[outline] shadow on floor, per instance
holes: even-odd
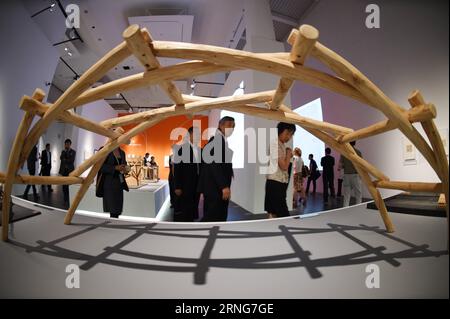
[[[207,283],[207,275],[211,268],[242,269],[268,269],[305,268],[312,280],[323,277],[321,269],[325,267],[346,266],[384,261],[393,267],[400,267],[402,259],[447,256],[447,251],[431,251],[428,244],[415,244],[392,235],[376,226],[359,225],[355,226],[329,223],[323,228],[292,227],[292,219],[289,225],[280,224],[272,231],[244,231],[222,230],[220,225],[210,225],[179,228],[168,225],[154,224],[117,224],[106,221],[98,224],[86,223],[77,223],[73,224],[84,228],[71,234],[49,241],[37,240],[35,247],[11,238],[9,242],[31,254],[42,254],[55,257],[83,261],[79,269],[87,271],[99,264],[105,264],[130,269],[183,273],[191,273],[195,285],[203,285]],[[291,252],[270,254],[265,256],[245,257],[212,258],[212,253],[216,244],[223,241],[239,239],[242,245],[249,238],[254,246],[258,244],[256,239],[269,237],[284,238],[292,249]],[[169,255],[152,254],[148,252],[132,250],[125,248],[136,240],[142,240],[145,235],[179,238],[180,246],[189,241],[197,241],[198,245],[203,247],[200,256],[184,257],[170,256],[170,247],[166,248]],[[320,252],[314,252],[303,249],[302,244],[306,239],[307,235],[321,233],[339,234],[360,247],[359,251],[346,254],[316,258],[310,256],[321,256]],[[97,230],[104,229],[126,231],[131,233],[128,237],[114,245],[105,247],[97,254],[88,254],[71,247],[65,241],[76,238],[78,243],[82,242],[82,235]],[[370,233],[382,237],[383,242],[388,239],[406,247],[393,252],[387,250],[386,246],[373,246],[357,237],[361,235],[361,231]],[[149,245],[147,249],[151,250],[153,245]],[[220,252],[216,252],[214,256],[219,256]],[[178,247],[172,241],[173,247]]]

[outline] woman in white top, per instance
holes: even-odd
[[[271,142],[269,152],[270,163],[269,170],[270,172],[267,176],[265,188],[265,203],[264,201],[265,210],[268,214],[269,218],[284,217],[289,216],[289,211],[287,206],[286,197],[287,188],[289,180],[289,167],[292,156],[292,150],[285,145],[292,137],[295,132],[296,128],[294,124],[281,122],[277,124],[278,134],[278,138]]]
[[[303,201],[303,205],[306,205],[306,196],[303,185],[304,179],[303,173],[303,169],[304,163],[301,157],[302,153],[300,148],[296,147],[294,150],[293,164],[294,172],[294,186],[293,203],[293,207],[296,208],[298,204],[298,196],[300,196],[300,202]]]

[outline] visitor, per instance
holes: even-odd
[[[41,167],[40,175],[45,176],[50,176],[52,159],[50,148],[50,144],[48,143],[47,143],[45,148],[41,153],[41,159],[40,163]],[[44,190],[46,186],[49,192],[53,192],[51,185],[41,185]]]
[[[313,189],[312,194],[315,194],[316,192],[316,181],[320,176],[320,172],[316,169],[318,168],[317,165],[316,161],[313,158],[313,154],[309,154],[309,158],[308,156],[310,162],[309,165],[309,175],[307,181],[306,194],[309,194],[309,192],[311,181],[313,184]]]
[[[61,163],[60,167],[59,174],[63,176],[69,176],[69,174],[75,169],[74,164],[76,153],[76,151],[71,148],[72,142],[70,139],[66,139],[64,143],[64,148],[60,156]],[[69,186],[67,185],[62,185],[64,197],[64,201],[66,204],[69,203]]]
[[[346,207],[350,205],[350,201],[352,191],[356,201],[356,204],[360,204],[362,201],[362,185],[361,180],[357,171],[352,162],[344,156],[340,156],[340,161],[344,171],[343,182],[343,196],[344,194],[343,206]],[[355,147],[356,141],[349,142],[359,157],[362,157],[362,153],[357,149]]]
[[[337,177],[338,181],[338,190],[336,196],[338,197],[342,197],[342,188],[344,172],[341,161],[338,162],[338,167],[337,171],[338,171]]]
[[[123,191],[129,191],[129,189],[125,179],[125,174],[129,171],[129,167],[127,166],[125,153],[121,148],[117,148],[108,154],[99,172],[97,179],[97,197],[103,197],[103,211],[109,213],[111,218],[118,218],[123,210],[123,200],[124,198]]]
[[[200,175],[199,188],[199,193],[203,193],[204,202],[203,215],[202,221],[206,222],[219,221],[226,221],[228,214],[228,208],[231,195],[231,185],[234,174],[232,164],[233,151],[229,148],[227,140],[233,132],[235,125],[235,121],[233,117],[226,116],[220,119],[215,135],[209,141],[202,150],[202,167]]]
[[[325,156],[321,158],[321,165],[323,168],[322,178],[323,180],[323,198],[325,203],[328,202],[328,198],[329,192],[330,190],[331,197],[335,197],[334,178],[334,171],[335,159],[331,154],[331,150],[328,146],[325,150]]]
[[[36,144],[32,149],[27,159],[27,167],[29,174],[29,175],[34,176],[36,173],[36,161],[39,159],[37,158],[38,150]],[[34,201],[38,201],[39,197],[37,193],[35,184],[27,184],[23,196],[24,199],[28,199],[28,193],[30,189],[30,187],[32,187],[34,199]]]
[[[174,221],[189,222],[193,222],[198,216],[198,208],[200,195],[198,192],[198,182],[200,173],[201,155],[201,151],[196,142],[198,134],[194,134],[194,129],[190,126],[187,136],[186,141],[179,147],[174,155],[174,179],[175,193],[179,200],[179,211],[174,211]]]
[[[150,154],[149,153],[145,153],[145,155],[143,159],[143,166],[146,167],[149,165],[149,161],[148,159]]]
[[[294,176],[294,184],[293,205],[294,209],[298,206],[298,202],[303,203],[304,207],[306,204],[306,197],[303,183],[304,181],[304,162],[301,156],[302,152],[300,148],[296,147],[294,150],[293,162]]]
[[[286,194],[289,181],[289,165],[293,156],[292,151],[289,147],[285,146],[291,139],[296,130],[295,124],[280,122],[277,125],[278,137],[272,141],[271,140],[269,151],[269,173],[267,176],[265,187],[265,195],[264,208],[270,218],[284,217],[289,216],[289,212],[286,200]]]

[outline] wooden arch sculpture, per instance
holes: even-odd
[[[443,144],[433,120],[436,116],[436,109],[433,104],[426,103],[418,91],[413,91],[408,99],[412,109],[402,108],[390,99],[366,77],[346,60],[317,41],[320,32],[308,24],[292,30],[288,40],[292,47],[291,53],[254,53],[207,45],[162,41],[154,41],[148,31],[133,24],[123,32],[124,41],[109,52],[89,69],[59,97],[54,104],[43,104],[44,92],[37,88],[32,97],[24,96],[20,102],[20,108],[25,111],[11,150],[6,174],[0,172],[0,182],[4,182],[4,194],[3,211],[8,212],[11,202],[12,184],[82,184],[67,213],[64,223],[69,225],[80,202],[109,152],[158,122],[170,116],[186,114],[217,108],[230,110],[274,120],[293,123],[300,126],[352,161],[365,184],[373,197],[388,232],[393,232],[394,228],[378,188],[445,193],[447,218],[448,223],[449,168]],[[103,148],[80,165],[68,177],[56,176],[47,177],[41,176],[17,175],[18,170],[26,160],[32,148],[51,123],[58,119],[109,138]],[[306,118],[295,113],[282,103],[295,79],[350,97],[381,111],[388,119],[355,131],[350,128]],[[441,183],[429,183],[392,181],[378,169],[355,153],[349,142],[389,131],[399,129],[418,149],[439,177]],[[276,90],[233,96],[210,98],[182,95],[172,81],[177,79],[217,72],[225,72],[242,69],[251,69],[276,75],[280,77]],[[72,112],[72,108],[128,90],[149,85],[159,85],[173,101],[174,105],[95,123]],[[145,66],[145,72],[112,81],[95,88],[90,88],[110,70],[132,54]],[[336,74],[326,73],[304,66],[306,57],[316,58]],[[157,57],[179,58],[190,61],[164,67],[159,64]],[[9,214],[4,213],[2,219],[2,240],[8,240]],[[419,133],[411,123],[420,122],[429,140],[429,144]],[[138,124],[126,133],[121,127],[130,124]],[[41,117],[32,128],[31,123],[35,116]],[[91,167],[86,178],[80,175]],[[265,103],[266,107],[255,106],[256,103]]]

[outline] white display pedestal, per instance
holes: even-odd
[[[148,184],[136,189],[134,188],[128,192],[124,191],[124,203],[122,215],[126,216],[155,218],[160,211],[166,199],[169,195],[168,180],[160,180],[160,181]],[[77,209],[99,213],[103,213],[103,199],[95,196],[95,185],[91,185],[79,205]],[[70,185],[69,190],[71,199],[74,198],[80,187],[80,185]]]

